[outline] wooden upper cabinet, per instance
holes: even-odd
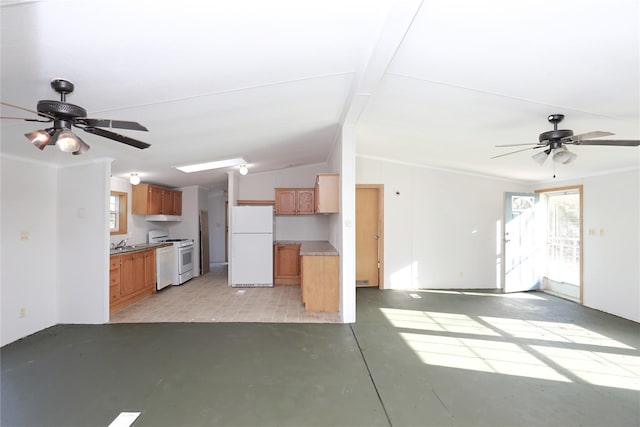
[[[181,215],[182,211],[182,192],[175,190],[164,188],[149,184],[140,184],[132,187],[132,214],[149,215],[163,214],[166,215]]]
[[[173,202],[173,209],[174,215],[182,215],[182,192],[180,191],[174,190],[173,193],[174,193]]]
[[[296,193],[297,198],[296,209],[297,214],[315,214],[314,203],[314,189],[299,189]]]
[[[309,188],[275,188],[275,213],[278,215],[297,215],[314,214],[314,190]]]
[[[339,174],[335,173],[322,173],[317,175],[314,189],[315,191],[315,213],[339,213]]]

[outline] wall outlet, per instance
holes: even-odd
[[[26,309],[25,307],[21,307],[19,310],[19,318],[24,318],[26,315]]]
[[[605,231],[602,227],[600,230],[600,236],[604,236],[605,235]]]
[[[29,240],[30,236],[30,234],[28,230],[21,230],[20,233],[20,240]]]

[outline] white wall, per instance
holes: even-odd
[[[356,321],[355,265],[356,261],[355,240],[355,194],[356,172],[356,155],[355,150],[356,144],[355,125],[345,125],[330,154],[329,162],[331,171],[340,173],[340,206],[339,213],[330,217],[329,240],[338,250],[340,254],[340,310],[342,322],[347,323],[352,323]]]
[[[226,192],[221,190],[213,191],[208,194],[209,228],[210,262],[225,262],[225,254],[226,240],[225,224],[226,214],[225,210]]]
[[[60,168],[58,175],[58,223],[57,260],[58,268],[57,272],[59,315],[58,319],[60,323],[103,323],[109,321],[109,235],[108,202],[110,191],[110,160],[98,161],[89,164]]]
[[[296,167],[261,173],[250,173],[245,176],[238,176],[239,189],[238,190],[238,199],[253,200],[274,200],[275,196],[274,188],[285,188],[289,187],[298,188],[314,188],[316,175],[320,173],[328,172],[328,165],[325,163],[316,164]]]
[[[640,320],[640,171],[634,170],[589,177],[577,180],[538,184],[535,188],[540,189],[560,187],[579,184],[583,185],[583,305],[639,322]],[[593,229],[593,235],[588,232]]]
[[[496,271],[497,253],[497,226],[502,219],[503,195],[505,191],[526,191],[524,184],[502,180],[358,157],[357,162],[357,184],[384,184],[384,287],[395,289],[430,288],[498,288],[500,281]]]
[[[4,345],[57,323],[57,273],[58,207],[57,203],[58,191],[57,181],[58,169],[48,166],[2,155],[0,159],[1,185],[0,189],[1,217],[0,225],[1,251],[0,288],[1,312],[0,345]],[[25,308],[24,317],[19,316],[21,308]]]

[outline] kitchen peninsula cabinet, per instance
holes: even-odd
[[[275,188],[275,211],[276,215],[311,215],[315,213],[315,200],[314,202],[315,193],[314,189],[308,188]]]
[[[302,300],[306,311],[317,312],[338,312],[340,304],[340,280],[339,276],[340,264],[340,260],[338,252],[327,242],[304,242],[300,249],[301,261],[301,290]]]
[[[335,173],[322,173],[317,175],[314,189],[315,209],[314,208],[315,213],[339,213],[339,174]]]
[[[142,215],[182,215],[182,192],[149,184],[139,184],[132,187],[132,213]]]
[[[300,249],[301,245],[298,243],[276,243],[274,246],[274,285],[300,285],[300,270],[301,266],[300,261]]]
[[[115,255],[110,256],[110,311],[112,312],[125,307],[137,301],[150,295],[155,292],[156,274],[155,249],[142,250]]]

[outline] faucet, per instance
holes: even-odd
[[[119,243],[115,245],[114,249],[119,249],[124,247],[125,245],[126,247],[127,239],[124,239],[119,242]]]

